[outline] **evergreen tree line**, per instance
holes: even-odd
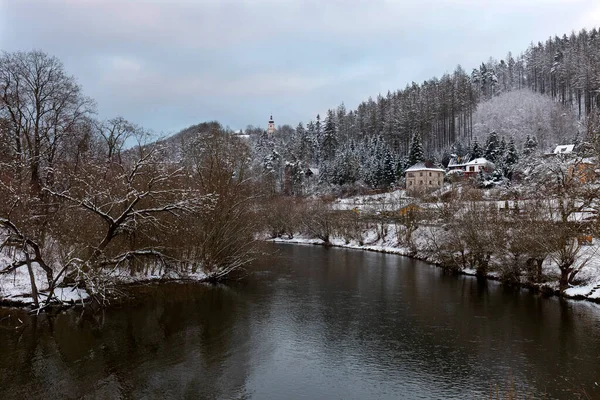
[[[473,136],[473,115],[479,104],[501,94],[526,88],[538,93],[549,95],[558,102],[576,110],[579,117],[584,118],[594,111],[600,96],[600,41],[598,29],[548,39],[545,44],[531,45],[524,53],[514,58],[509,52],[505,59],[499,61],[491,58],[468,74],[460,65],[450,74],[446,73],[440,78],[432,78],[420,84],[413,82],[403,89],[363,102],[354,110],[348,111],[343,103],[335,109],[329,109],[323,121],[319,115],[305,125],[301,123],[294,129],[288,126],[281,127],[275,136],[259,141],[264,145],[257,151],[260,160],[275,150],[285,161],[319,167],[320,182],[324,184],[349,184],[361,181],[372,187],[387,186],[401,178],[406,167],[424,159],[442,164],[441,155],[458,150],[452,146],[468,146],[461,155],[476,153],[478,144]],[[422,147],[423,155],[415,158],[413,149],[416,144]],[[491,161],[499,161],[492,154]],[[521,140],[520,148],[526,143]],[[510,147],[505,141],[504,148]]]

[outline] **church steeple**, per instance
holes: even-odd
[[[267,133],[269,134],[273,134],[275,131],[275,124],[273,118],[273,116],[271,115],[269,120],[268,123]]]

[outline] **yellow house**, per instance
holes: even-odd
[[[440,168],[434,168],[426,166],[425,163],[418,163],[408,168],[405,173],[406,189],[409,190],[426,190],[440,188],[443,183],[445,172],[445,170]]]

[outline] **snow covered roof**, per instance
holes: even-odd
[[[406,172],[417,171],[421,171],[425,170],[430,171],[436,171],[445,172],[445,170],[440,168],[427,167],[424,163],[418,163],[406,169]]]
[[[458,164],[448,165],[448,168],[453,169],[464,168],[470,165],[480,165],[495,166],[492,162],[482,157],[481,157],[462,164]]]
[[[459,156],[453,155],[448,164],[448,166],[449,168],[457,166],[465,165],[466,162],[468,162],[470,157],[468,155],[466,156],[461,157]]]
[[[480,157],[466,163],[465,165],[486,164],[493,164],[492,162],[482,157]]]
[[[567,145],[559,145],[554,149],[553,154],[569,154],[573,153],[575,145],[571,144]]]

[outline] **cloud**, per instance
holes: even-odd
[[[172,0],[0,0],[0,47],[8,51],[40,49],[59,57],[70,73],[78,78],[86,93],[97,100],[101,118],[119,114],[157,130],[169,130],[206,119],[218,119],[233,126],[264,125],[265,115],[273,112],[281,123],[295,124],[343,101],[349,108],[356,107],[361,100],[451,71],[460,63],[468,71],[490,56],[501,58],[510,50],[519,54],[532,41],[544,40],[550,35],[567,33],[600,22],[600,7],[595,0],[431,0],[407,1],[373,0],[320,1],[312,0]]]

